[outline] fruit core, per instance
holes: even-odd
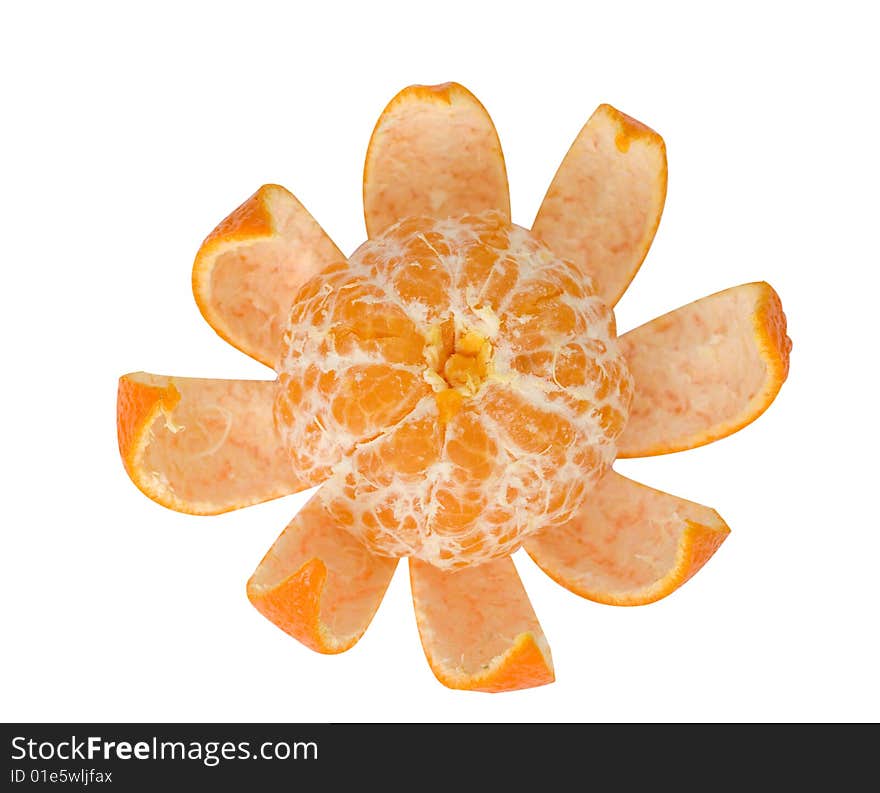
[[[444,423],[449,421],[461,408],[465,400],[474,396],[489,376],[493,350],[490,340],[478,331],[455,327],[455,321],[450,318],[443,323],[432,327],[427,335],[424,353],[428,367],[424,377],[434,390],[440,419]]]

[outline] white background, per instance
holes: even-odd
[[[808,4],[737,4],[726,11],[663,3],[371,3],[349,7],[329,3],[5,4],[0,21],[2,205],[3,468],[1,718],[8,720],[360,721],[365,720],[878,720],[877,637],[880,545],[877,505],[878,150],[877,51],[867,4],[836,4],[826,13]],[[497,696],[448,691],[435,681],[422,656],[402,564],[367,635],[351,652],[330,658],[312,653],[265,621],[247,602],[243,583],[305,497],[300,495],[212,519],[177,514],[151,503],[131,485],[118,459],[115,429],[116,381],[126,371],[233,378],[271,378],[271,373],[221,341],[201,319],[189,290],[192,255],[213,226],[264,182],[281,182],[298,196],[346,253],[364,238],[360,176],[368,137],[383,105],[405,84],[448,81],[467,84],[492,113],[506,152],[515,221],[528,226],[562,156],[593,108],[604,100],[656,128],[667,141],[670,169],[667,206],[653,249],[617,312],[621,331],[708,293],[739,283],[766,278],[781,294],[794,342],[790,380],[765,416],[735,436],[699,450],[619,465],[629,477],[717,508],[734,532],[701,574],[667,600],[644,608],[618,609],[585,602],[554,584],[521,554],[515,559],[553,649],[558,682],[549,687]]]

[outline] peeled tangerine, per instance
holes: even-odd
[[[666,147],[654,131],[605,104],[599,107],[578,135],[552,182],[530,231],[511,222],[505,164],[495,129],[483,106],[460,84],[404,88],[383,111],[370,142],[364,176],[364,208],[369,239],[347,260],[295,197],[277,185],[264,186],[220,224],[200,248],[193,270],[193,288],[200,311],[220,336],[277,372],[274,381],[204,380],[137,373],[121,377],[118,402],[119,444],[126,470],[140,490],[163,506],[196,514],[215,514],[322,485],[272,546],[248,583],[248,598],[270,621],[318,652],[337,653],[354,645],[372,620],[400,558],[408,556],[417,623],[426,656],[438,680],[453,688],[500,692],[553,681],[550,649],[509,556],[521,546],[550,577],[584,598],[615,605],[640,605],[665,597],[700,569],[730,531],[715,510],[634,482],[610,470],[615,459],[682,451],[727,436],[754,420],[772,402],[787,375],[790,346],[779,298],[767,283],[751,283],[718,292],[617,337],[612,308],[640,267],[659,223],[666,191]]]

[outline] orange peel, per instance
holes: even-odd
[[[206,380],[135,373],[120,378],[117,405],[118,444],[126,472],[141,491],[165,507],[196,514],[215,514],[322,485],[268,551],[247,584],[248,599],[270,622],[318,653],[340,653],[357,643],[377,611],[400,557],[407,557],[418,631],[428,664],[447,687],[499,693],[553,682],[551,651],[510,556],[521,545],[550,577],[574,593],[599,603],[629,607],[654,602],[673,592],[702,568],[730,533],[715,510],[626,479],[610,469],[616,457],[650,456],[692,448],[733,433],[767,410],[787,376],[791,346],[779,297],[766,282],[747,284],[698,300],[619,337],[612,309],[645,259],[658,226],[666,195],[666,147],[657,132],[606,104],[597,108],[564,157],[530,230],[512,223],[505,162],[495,128],[480,101],[458,83],[404,88],[386,107],[373,132],[364,167],[363,198],[368,241],[347,259],[295,197],[278,185],[265,185],[220,223],[199,249],[192,273],[196,304],[219,336],[276,371],[275,381]]]
[[[608,305],[614,306],[635,276],[647,254],[659,224],[665,201],[667,185],[666,147],[663,140],[654,130],[604,103],[594,113],[576,138],[554,177],[533,224],[533,231],[560,255],[571,260],[596,281],[598,292]]]
[[[272,546],[248,582],[247,593],[251,602],[266,618],[313,650],[328,654],[340,653],[352,647],[362,636],[379,606],[396,567],[397,559],[373,555],[348,532],[337,527],[314,496],[293,520]]]
[[[621,343],[630,369],[637,385],[627,427],[619,441],[619,457],[646,457],[694,448],[731,435],[759,417],[773,402],[788,374],[791,342],[786,333],[786,320],[779,297],[768,283],[756,282],[724,290],[671,312],[621,336]]]
[[[145,495],[162,505],[181,512],[200,515],[213,515],[263,502],[303,490],[313,485],[295,473],[280,442],[273,418],[274,382],[170,377],[139,372],[122,376],[119,381],[117,403],[117,425],[120,454],[130,478]]]
[[[482,565],[449,572],[416,559],[410,559],[410,577],[418,629],[428,663],[438,680],[450,688],[495,692],[538,686],[553,682],[554,674],[550,650],[512,561],[508,558],[500,558]]]
[[[263,186],[216,227],[200,246],[192,271],[192,286],[196,303],[208,324],[225,340],[246,354],[271,367],[275,366],[292,297],[298,287],[309,277],[334,261],[346,261],[344,256],[315,220],[292,194],[281,186],[270,184]]]
[[[510,203],[505,162],[497,133],[489,115],[473,94],[461,85],[452,82],[434,86],[416,85],[405,88],[394,97],[380,116],[371,138],[366,156],[363,183],[364,213],[369,237],[374,237],[402,218],[423,215],[440,219],[495,209],[510,220]]]
[[[582,597],[607,605],[632,606],[652,603],[672,593],[698,572],[728,536],[729,528],[714,510],[642,485],[610,471],[595,489],[576,517],[560,529],[541,532],[527,539],[525,547],[531,557],[553,580]]]

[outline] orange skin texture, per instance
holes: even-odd
[[[423,648],[430,666],[436,677],[443,685],[452,689],[498,693],[536,687],[546,685],[555,681],[555,675],[538,646],[533,635],[529,633],[524,633],[517,636],[511,648],[485,673],[469,678],[463,678],[450,675],[443,671],[442,667],[434,661],[423,641]]]
[[[155,419],[162,413],[172,411],[180,401],[180,394],[172,383],[165,388],[145,384],[124,376],[119,379],[117,399],[117,430],[119,449],[126,470],[134,484],[148,497],[155,500],[156,494],[145,482],[136,463],[137,451],[144,441],[144,437]]]
[[[205,239],[199,251],[199,256],[206,256],[222,244],[233,240],[247,241],[253,238],[270,236],[274,231],[273,219],[266,205],[267,194],[273,189],[284,190],[280,185],[268,184],[261,187],[241,205],[227,216]]]
[[[764,292],[754,316],[755,327],[761,350],[768,366],[772,393],[768,400],[767,407],[773,400],[788,376],[790,365],[790,355],[792,348],[792,341],[787,335],[787,323],[779,295],[765,282],[761,282]]]
[[[328,575],[327,567],[322,559],[313,558],[301,566],[296,572],[272,589],[262,590],[253,585],[253,579],[248,583],[247,594],[253,606],[273,624],[314,651],[324,654],[339,654],[351,648],[358,642],[368,626],[372,616],[372,612],[360,631],[342,638],[335,634],[321,618],[324,605]]]
[[[287,302],[319,272],[353,267],[306,209],[284,187],[264,184],[210,233],[198,251],[192,271],[193,294],[203,317],[224,340],[280,373],[280,382],[200,380],[136,373],[120,377],[117,406],[118,443],[125,470],[142,493],[166,507],[194,514],[218,514],[323,483],[334,461],[322,459],[305,474],[277,423],[315,414],[274,400],[285,384],[283,333],[290,332],[296,307]],[[617,339],[636,386],[630,414],[594,409],[617,432],[617,457],[653,456],[698,447],[736,432],[767,410],[788,375],[791,345],[779,296],[767,283],[759,282],[726,289],[655,319]],[[715,510],[637,483],[608,470],[560,522],[523,536],[523,548],[549,577],[579,596],[613,606],[645,605],[669,595],[698,572],[726,539],[730,530]],[[650,127],[603,103],[580,130],[551,183],[530,231],[558,257],[572,263],[607,306],[614,306],[645,260],[663,211],[667,186],[666,143]],[[442,220],[494,210],[509,224],[510,204],[505,161],[493,122],[478,99],[458,83],[409,86],[396,95],[381,114],[368,146],[363,179],[364,216],[370,241],[404,217]],[[451,573],[415,557],[408,561],[419,636],[431,670],[441,683],[454,689],[499,692],[544,685],[554,680],[551,652],[511,559],[503,555],[477,565],[461,557],[461,568]],[[260,562],[246,588],[249,601],[272,623],[316,652],[336,654],[353,647],[370,624],[396,568],[397,556],[365,544],[355,530],[354,508],[328,511],[317,495],[297,514]],[[468,417],[470,397],[449,388],[436,393],[436,417],[414,421],[375,453],[410,469],[426,456],[417,451]],[[389,432],[382,409],[402,387],[399,380],[382,381],[372,368],[370,387],[354,387],[339,415],[379,434]],[[442,373],[450,385],[462,387],[489,374],[476,341],[442,336]],[[352,313],[353,330],[420,365],[424,345],[382,330],[382,310]],[[477,422],[456,441],[455,452],[479,457],[482,426]],[[485,508],[448,497],[443,506],[476,521]],[[529,422],[498,402],[500,413],[516,434]],[[565,363],[548,354],[554,378],[571,379]],[[551,311],[539,319],[550,333],[561,314]],[[604,369],[587,361],[578,369],[592,378]],[[368,397],[384,388],[387,396],[377,408]],[[445,295],[432,293],[425,303],[438,306]],[[487,490],[475,466],[473,486]],[[391,510],[382,520],[399,520]]]
[[[258,239],[272,236],[274,229],[271,216],[266,205],[267,194],[272,188],[285,189],[275,185],[264,185],[222,221],[217,226],[204,240],[197,254],[192,273],[192,286],[197,305],[205,321],[226,341],[241,350],[241,342],[232,338],[224,325],[216,321],[215,314],[209,302],[202,298],[204,280],[208,277],[209,271],[219,250],[228,244],[236,242],[245,243]]]
[[[665,145],[659,135],[649,127],[641,122],[625,114],[608,104],[600,104],[596,112],[605,114],[614,120],[618,127],[618,131],[615,137],[615,145],[621,153],[627,153],[633,141],[641,141],[653,145],[662,146],[665,150]],[[666,180],[664,174],[664,185]]]
[[[322,509],[319,501],[313,498],[296,516],[269,550],[248,582],[247,593],[252,604],[271,622],[315,651],[327,654],[340,653],[352,647],[364,633],[380,603],[397,565],[397,560],[372,555],[354,538],[336,525]]]
[[[681,546],[683,561],[676,573],[675,577],[670,579],[668,591],[657,595],[651,602],[658,600],[680,587],[699,571],[714,554],[729,535],[730,530],[725,523],[724,530],[689,522]]]
[[[147,497],[156,500],[157,496],[155,489],[149,486],[137,464],[137,454],[151,425],[162,413],[172,411],[180,401],[180,394],[173,384],[165,388],[140,383],[127,377],[120,377],[116,400],[116,431],[122,463],[137,488]]]
[[[249,586],[248,597],[257,610],[278,627],[315,651],[327,654],[340,653],[350,648],[357,640],[337,646],[327,641],[320,620],[320,603],[327,575],[326,565],[319,559],[312,559],[277,587],[261,594]]]
[[[554,177],[533,224],[533,231],[558,254],[573,261],[587,274],[596,279],[599,293],[608,305],[614,306],[636,275],[647,254],[660,222],[667,189],[666,149],[663,139],[653,130],[609,105],[599,106],[576,138]]]

